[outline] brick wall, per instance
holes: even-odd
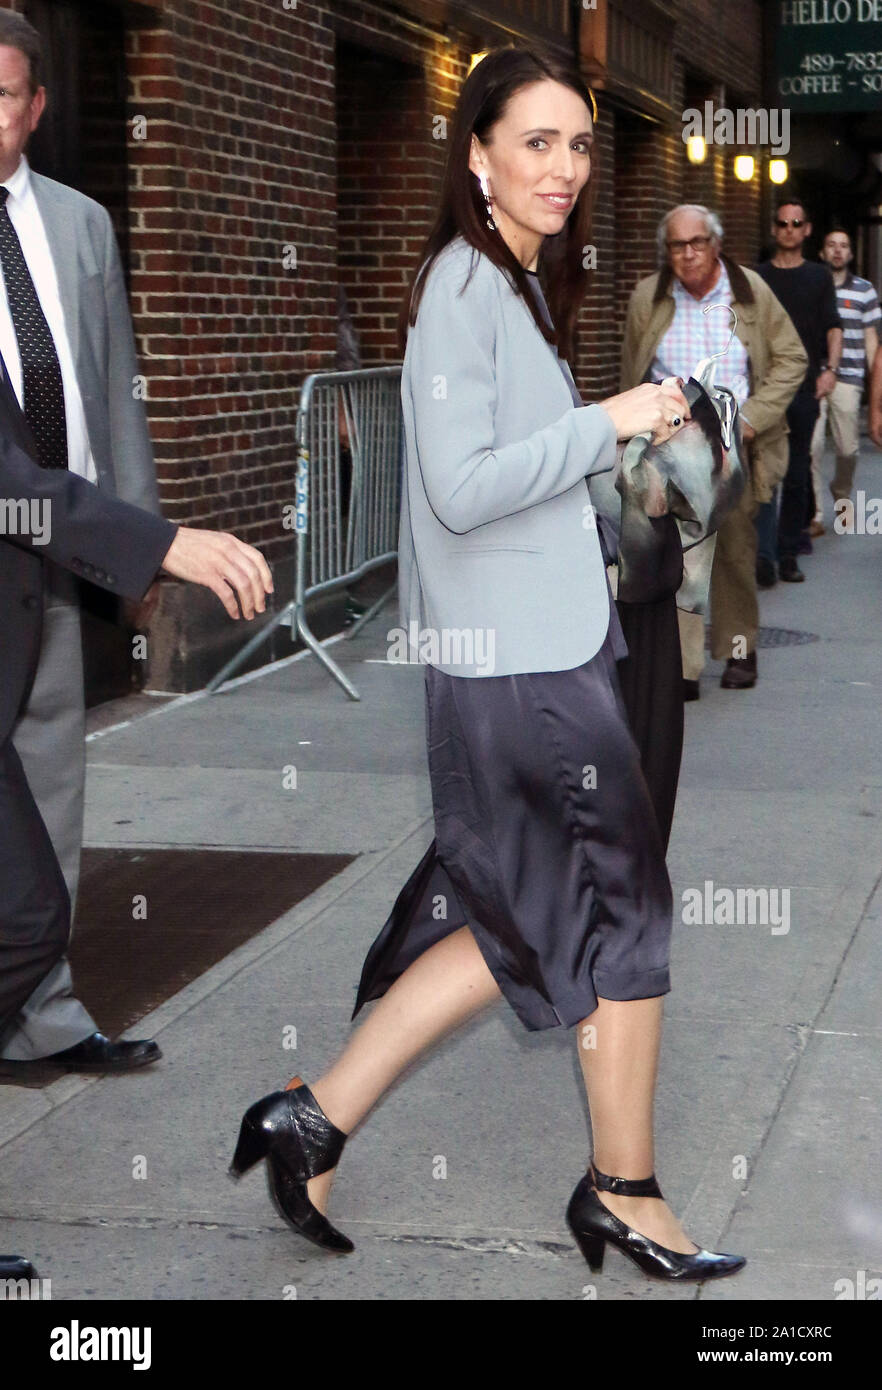
[[[295,418],[300,385],[308,372],[335,368],[338,276],[346,289],[366,366],[397,359],[394,328],[400,297],[433,216],[445,153],[437,118],[451,116],[471,51],[495,41],[476,19],[470,34],[449,23],[443,36],[426,20],[407,22],[403,9],[362,0],[287,6],[287,0],[161,0],[159,27],[129,27],[126,37],[129,246],[133,319],[148,386],[148,407],[164,508],[175,521],[230,529],[262,547],[275,566],[279,598],[292,592],[293,536],[282,528],[282,507],[292,500]],[[665,208],[686,198],[712,201],[725,218],[730,249],[752,261],[758,245],[755,190],[733,184],[730,156],[717,155],[699,172],[688,167],[678,121],[668,128],[630,117],[601,97],[594,238],[599,259],[580,327],[576,379],[588,400],[616,390],[621,322],[635,280],[655,269],[654,227]],[[191,690],[203,682],[243,640],[242,626],[229,624],[212,595],[168,582],[151,643],[150,684],[155,688]],[[730,82],[747,95],[760,89],[760,3],[721,7],[712,0],[680,0],[675,45],[678,103],[683,96],[686,63],[702,62],[690,81]],[[291,652],[285,629],[258,659]]]
[[[653,124],[613,109],[608,102],[600,101],[599,124],[613,148],[613,158],[604,162],[596,205],[605,209],[604,241],[598,251],[599,261],[608,258],[612,273],[603,278],[604,293],[594,296],[586,311],[587,327],[579,342],[586,349],[577,364],[576,379],[583,396],[589,401],[618,390],[621,337],[629,297],[638,280],[656,269],[655,233],[660,216],[678,199],[676,165],[679,154],[673,135]]]
[[[596,249],[596,268],[591,272],[589,292],[580,316],[576,358],[570,364],[579,391],[590,399],[614,392],[616,388],[619,340],[615,314],[611,310],[617,299],[617,273],[623,251],[632,243],[631,232],[616,226],[616,210],[612,199],[604,194],[618,184],[620,176],[616,166],[617,147],[612,116],[599,97],[593,156],[592,175],[597,181],[592,223],[592,243]]]
[[[714,209],[723,221],[725,250],[734,258],[752,265],[758,257],[762,238],[760,215],[762,169],[758,166],[752,183],[739,183],[733,171],[734,148],[710,147],[703,165],[688,162],[679,116],[684,108],[711,99],[718,104],[758,104],[761,82],[762,18],[760,5],[722,6],[712,0],[682,0],[677,7],[678,23],[674,68],[674,107],[677,118],[667,126],[639,117],[601,96],[598,129],[599,158],[594,240],[598,248],[598,268],[582,316],[575,377],[585,399],[596,399],[617,388],[620,344],[629,295],[639,279],[657,270],[656,228],[663,213],[679,202],[699,202]]]
[[[162,31],[137,30],[129,34],[132,305],[136,330],[149,380],[149,411],[164,501],[173,520],[238,528],[245,539],[278,547],[280,507],[290,494],[287,483],[296,400],[293,384],[304,372],[324,365],[335,344],[331,310],[335,282],[333,81],[330,64],[310,38],[311,25],[300,10],[284,10],[276,4],[194,5],[169,0]]]
[[[336,253],[334,80],[327,36],[308,7],[287,8],[271,0],[237,0],[236,5],[165,0],[160,29],[134,29],[128,34],[132,304],[136,333],[149,383],[148,409],[164,508],[174,521],[235,531],[278,563],[281,595],[290,589],[291,535],[282,528],[282,507],[291,500],[298,385],[308,372],[327,366],[335,345]],[[151,684],[183,690],[199,684],[242,639],[241,631],[227,626],[212,596],[167,584],[152,654]]]
[[[364,364],[397,360],[396,321],[404,282],[412,270],[423,235],[434,212],[434,202],[445,155],[444,141],[431,139],[433,115],[449,110],[449,98],[444,98],[415,52],[411,61],[341,41],[337,47],[338,175],[338,269],[360,337]]]
[[[395,324],[401,293],[432,214],[445,145],[432,138],[434,116],[451,112],[467,67],[468,49],[416,34],[376,6],[340,3],[286,10],[275,0],[209,5],[167,0],[163,29],[130,34],[131,112],[148,116],[149,139],[132,145],[133,301],[136,330],[150,377],[150,411],[164,505],[174,519],[235,530],[262,548],[274,565],[279,599],[288,599],[293,587],[293,536],[281,526],[282,506],[292,499],[294,429],[299,388],[307,373],[336,367],[337,277],[345,287],[365,366],[396,359]],[[188,689],[201,684],[244,639],[217,612],[210,597],[171,584],[165,589],[150,674],[153,686]],[[284,628],[259,659],[292,651]],[[284,267],[293,250],[297,266]]]

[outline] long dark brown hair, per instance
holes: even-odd
[[[486,204],[477,178],[468,167],[472,134],[484,143],[493,125],[504,116],[509,101],[522,87],[549,78],[574,90],[596,116],[596,102],[575,68],[566,60],[540,47],[509,46],[492,50],[475,67],[464,82],[454,112],[438,215],[422,249],[399,313],[397,327],[399,349],[405,352],[408,328],[415,323],[426,279],[437,256],[458,234],[510,276],[528,306],[539,329],[565,360],[572,356],[575,323],[588,288],[588,272],[583,263],[584,249],[589,243],[592,199],[596,176],[596,145],[592,153],[592,171],[560,233],[546,237],[540,249],[538,269],[555,330],[548,329],[528,287],[527,274],[500,234],[487,226]]]

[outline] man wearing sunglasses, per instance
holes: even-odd
[[[777,528],[778,577],[787,582],[802,582],[805,577],[797,562],[803,533],[815,509],[810,505],[811,473],[811,443],[822,400],[836,387],[843,337],[833,279],[827,267],[803,259],[803,247],[812,230],[806,207],[798,200],[789,199],[778,204],[772,227],[776,248],[774,255],[757,269],[791,317],[809,359],[808,370],[787,411],[789,433],[789,462],[782,486]],[[761,506],[757,518],[758,541],[757,582],[763,588],[775,584],[775,499]]]

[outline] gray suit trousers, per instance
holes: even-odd
[[[73,576],[46,560],[44,630],[38,670],[28,703],[13,732],[13,742],[62,869],[70,897],[72,921],[79,877],[84,808],[85,752],[84,691],[78,589]],[[97,1024],[74,995],[69,961],[63,956],[36,987],[0,1041],[0,1057],[12,1060],[32,1060],[69,1048],[97,1031]]]

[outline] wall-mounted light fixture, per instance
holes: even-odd
[[[707,146],[703,137],[699,136],[690,136],[686,143],[686,152],[689,162],[696,165],[704,162],[707,154]]]
[[[770,181],[777,185],[786,183],[789,173],[788,164],[786,160],[778,158],[770,160],[768,171]]]
[[[745,182],[749,182],[753,177],[755,169],[755,161],[752,155],[737,155],[734,161],[734,169],[735,177],[740,181]]]
[[[486,57],[489,50],[482,50],[482,51],[470,54],[469,73]]]

